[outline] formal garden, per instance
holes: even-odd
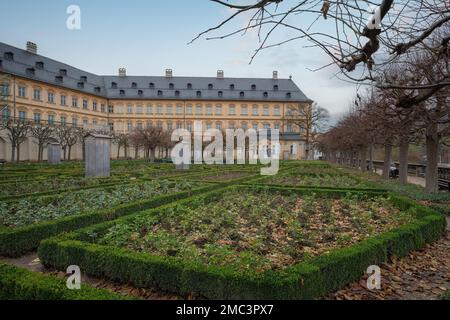
[[[298,161],[282,162],[279,173],[274,176],[260,176],[259,166],[243,165],[191,165],[189,170],[177,170],[173,164],[142,161],[112,161],[110,178],[85,178],[83,163],[69,162],[54,166],[38,164],[5,165],[0,172],[0,269],[0,299],[141,299],[143,295],[119,293],[84,282],[81,290],[69,290],[62,275],[70,265],[78,265],[82,273],[121,286],[148,289],[181,298],[192,297],[203,299],[313,299],[322,298],[361,278],[369,266],[383,264],[393,257],[402,257],[442,238],[446,233],[446,216],[449,212],[450,196],[448,192],[429,194],[415,188],[381,180],[376,175],[364,173],[318,161]],[[36,272],[11,263],[35,252],[43,269]]]

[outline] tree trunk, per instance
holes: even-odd
[[[68,149],[68,161],[72,160],[71,159],[71,152],[72,146],[69,146]]]
[[[136,145],[135,148],[135,156],[134,157],[136,161],[138,159],[138,155],[139,149]]]
[[[371,173],[373,173],[374,169],[373,156],[373,146],[372,143],[369,147],[369,161],[368,168]]]
[[[14,163],[15,161],[15,157],[16,147],[13,143],[12,145],[11,152],[11,162]]]
[[[408,160],[409,146],[409,142],[407,137],[400,137],[399,154],[399,159],[400,163],[399,170],[399,179],[400,183],[405,184],[407,183],[408,171]]]
[[[437,185],[438,177],[438,163],[439,143],[438,128],[436,123],[432,123],[427,126],[426,131],[426,153],[427,157],[426,176],[426,190],[429,192],[438,192],[438,183]]]
[[[20,161],[20,144],[17,144],[17,156],[16,163],[19,163]]]
[[[124,146],[124,153],[125,159],[128,159],[128,146]]]
[[[86,152],[85,148],[86,148],[85,138],[83,138],[82,143],[82,158],[84,162],[86,159]]]
[[[392,161],[392,145],[389,143],[385,145],[384,159],[383,168],[382,178],[386,180],[388,180],[390,176],[390,165]]]
[[[367,147],[362,147],[360,150],[360,161],[359,166],[360,170],[364,172],[367,171]]]
[[[153,162],[155,161],[155,148],[151,148],[150,151],[150,161]]]
[[[120,144],[118,144],[117,153],[117,160],[121,159],[120,158]]]

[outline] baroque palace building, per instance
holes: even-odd
[[[280,129],[281,159],[303,159],[305,146],[302,137],[303,129],[287,121],[286,117],[292,108],[311,108],[312,103],[291,79],[280,79],[275,70],[271,78],[227,78],[220,69],[215,77],[182,77],[174,76],[171,69],[167,69],[164,76],[129,76],[123,67],[116,76],[99,76],[37,54],[37,46],[28,41],[26,51],[0,42],[0,80],[2,99],[0,106],[2,118],[12,118],[50,124],[58,124],[89,128],[108,128],[117,133],[131,132],[135,128],[142,128],[146,126],[156,126],[169,131],[178,128],[192,130],[195,119],[202,121],[204,129],[251,128],[258,129],[269,128]],[[21,146],[21,161],[33,161],[37,159],[37,146],[32,137],[28,137]],[[0,133],[0,159],[9,160],[11,147],[5,131]],[[82,157],[81,145],[77,145],[70,158],[75,159]],[[113,143],[111,153],[115,157],[116,151]]]

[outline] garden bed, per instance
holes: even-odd
[[[57,238],[44,241],[39,248],[39,256],[45,265],[64,269],[69,264],[79,264],[86,273],[131,283],[139,287],[157,287],[182,294],[193,292],[209,298],[242,299],[292,299],[317,297],[358,278],[369,265],[385,261],[390,254],[402,255],[440,237],[445,230],[445,219],[434,212],[398,196],[368,192],[350,193],[346,191],[328,190],[309,192],[299,189],[268,188],[235,186],[224,190],[213,192],[89,228]]]
[[[195,182],[158,180],[122,185],[118,185],[102,189],[81,190],[76,192],[52,196],[34,198],[30,200],[24,199],[17,201],[0,203],[0,255],[15,256],[22,254],[37,247],[42,239],[89,225],[161,205],[172,201],[200,193],[215,188],[214,184],[203,184]]]

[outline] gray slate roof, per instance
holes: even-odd
[[[182,100],[230,100],[300,102],[311,102],[291,79],[241,78],[191,77],[139,76],[101,76],[93,74],[43,56],[34,54],[27,51],[0,42],[0,71],[18,76],[83,92],[96,95],[110,99],[159,99]],[[60,69],[64,69],[68,72],[63,78],[63,82],[58,82],[56,77],[60,75]],[[8,60],[7,53],[13,53],[13,60]],[[43,63],[43,70],[36,66],[37,62]],[[30,68],[34,69],[34,75],[29,73]],[[188,84],[192,84],[192,89],[188,89]],[[234,85],[234,90],[230,89],[230,85]],[[82,77],[86,77],[86,81],[82,81]],[[112,87],[114,82],[118,88]],[[83,87],[80,87],[80,82],[83,82]],[[278,91],[273,87],[278,85]],[[223,93],[219,97],[219,91]]]

